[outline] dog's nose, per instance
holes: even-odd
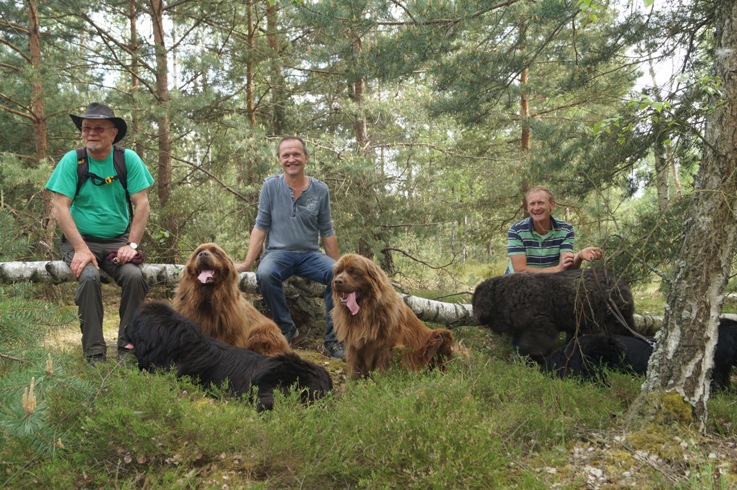
[[[335,278],[334,280],[334,284],[337,286],[341,286],[343,283],[344,282],[343,279],[339,278]]]
[[[202,251],[197,255],[200,257],[204,257],[210,254],[206,251]]]

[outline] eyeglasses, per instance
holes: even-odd
[[[81,128],[81,132],[86,134],[91,133],[102,133],[107,130],[114,129],[116,128],[114,127],[90,127],[84,126]]]

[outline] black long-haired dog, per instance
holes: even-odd
[[[573,338],[569,343],[554,351],[546,357],[542,369],[560,378],[577,377],[585,381],[597,381],[607,383],[606,370],[614,370],[642,374],[646,372],[653,349],[653,344],[640,338],[618,335],[602,335],[590,334]]]
[[[573,376],[589,381],[605,381],[606,369],[630,372],[637,374],[645,374],[653,351],[653,344],[635,337],[616,335],[585,335],[573,339],[566,345],[554,351],[547,357],[542,367],[544,371],[549,372],[561,378]],[[732,368],[737,366],[737,321],[721,317],[718,328],[718,339],[714,354],[714,366],[712,376],[712,387],[717,390],[730,390]]]
[[[285,393],[295,385],[302,391],[302,399],[306,402],[319,398],[331,390],[333,386],[329,373],[322,367],[301,358],[293,353],[274,356],[265,356],[246,349],[226,344],[204,334],[198,324],[178,313],[165,302],[148,302],[141,306],[125,332],[133,345],[139,368],[150,372],[158,368],[176,368],[178,377],[189,376],[196,378],[203,387],[222,387],[227,380],[228,389],[235,395],[251,395],[251,388],[256,389],[257,411],[273,409],[274,391],[279,390]]]
[[[557,347],[559,332],[566,332],[568,341],[578,334],[610,334],[631,335],[630,329],[634,330],[634,301],[628,285],[605,268],[590,268],[583,270],[570,270],[557,273],[518,273],[493,277],[482,282],[475,289],[472,300],[473,311],[480,324],[491,329],[496,333],[510,336],[514,346],[519,348],[520,354],[529,356],[540,363]]]

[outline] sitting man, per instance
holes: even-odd
[[[128,127],[123,119],[115,116],[111,108],[101,103],[91,103],[83,115],[69,115],[81,133],[84,148],[67,152],[59,162],[45,187],[53,193],[53,212],[62,232],[61,247],[62,256],[79,282],[75,296],[82,334],[83,356],[91,363],[106,361],[106,344],[103,335],[103,303],[100,274],[100,267],[121,286],[120,319],[117,343],[119,356],[132,348],[126,339],[125,330],[132,320],[134,312],[143,301],[148,290],[148,285],[141,271],[138,245],[143,237],[150,211],[147,190],[154,180],[141,159],[134,151],[112,146],[125,136]]]
[[[553,273],[571,269],[579,269],[583,261],[591,261],[603,258],[603,253],[599,247],[589,247],[573,254],[574,234],[572,225],[564,221],[554,219],[551,214],[556,204],[552,192],[543,186],[535,186],[526,194],[525,203],[529,216],[511,226],[508,232],[508,250],[509,262],[505,274],[518,272]]]
[[[305,175],[305,167],[309,159],[305,143],[301,138],[289,136],[282,139],[277,146],[277,155],[284,174],[271,176],[266,179],[261,190],[256,221],[251,234],[246,259],[237,267],[240,272],[249,270],[262,251],[262,245],[266,245],[256,273],[258,285],[265,302],[271,311],[273,318],[290,344],[298,337],[298,331],[289,312],[282,282],[292,276],[298,275],[325,285],[326,324],[324,338],[324,347],[330,357],[345,360],[344,347],[336,339],[331,314],[333,306],[331,283],[333,278],[332,266],[339,257],[338,241],[333,228],[328,187],[323,181]],[[319,249],[318,237],[322,237],[325,255]]]

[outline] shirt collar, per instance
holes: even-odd
[[[550,218],[551,222],[551,231],[556,230],[559,228],[558,221],[554,219],[554,218],[551,214]],[[527,220],[527,228],[530,232],[535,231],[535,233],[537,233],[534,229],[533,221],[532,217],[528,217]]]

